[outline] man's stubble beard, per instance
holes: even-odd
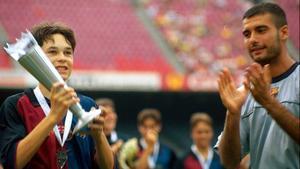
[[[280,42],[279,35],[277,31],[276,39],[275,43],[271,46],[267,46],[267,53],[266,55],[255,60],[252,54],[250,54],[251,58],[254,59],[254,61],[258,63],[263,66],[264,65],[269,64],[271,63],[279,57],[281,53]]]

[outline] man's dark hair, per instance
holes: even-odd
[[[74,33],[72,29],[61,23],[55,22],[51,23],[47,22],[46,23],[42,23],[34,26],[31,30],[31,32],[36,40],[40,46],[43,46],[43,43],[51,38],[52,35],[56,34],[60,34],[64,36],[68,43],[70,43],[71,47],[72,47],[73,51],[75,50],[76,42]]]
[[[159,110],[151,108],[147,108],[149,109],[143,109],[143,110],[139,112],[137,120],[138,126],[143,125],[144,121],[148,119],[153,119],[157,124],[161,124],[161,114]]]
[[[282,26],[287,25],[286,15],[284,11],[279,5],[273,3],[269,3],[268,2],[264,3],[260,3],[254,6],[246,11],[243,17],[243,19],[249,18],[257,15],[266,14],[268,13],[272,15],[273,21],[275,25],[277,28],[281,28]]]

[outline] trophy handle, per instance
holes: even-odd
[[[101,114],[101,109],[94,109],[96,110],[92,110],[88,113],[82,113],[81,117],[77,119],[79,120],[78,121],[73,131],[73,134],[77,132],[82,128],[84,127],[91,121],[96,117]]]

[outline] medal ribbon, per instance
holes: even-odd
[[[57,125],[54,126],[53,130],[57,139],[61,146],[62,147],[63,147],[66,140],[70,131],[72,122],[73,114],[68,110],[65,121],[64,128],[63,138],[61,138],[61,134],[60,133]],[[48,116],[50,112],[50,108],[46,101],[46,100],[43,95],[38,86],[34,89],[34,93],[41,107],[42,108],[45,115],[46,116]]]

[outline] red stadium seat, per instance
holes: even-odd
[[[115,70],[128,71],[132,70],[145,71],[154,71],[164,73],[173,71],[173,69],[164,58],[159,48],[152,40],[149,34],[138,18],[133,7],[129,1],[123,1],[117,0],[93,1],[93,2],[82,0],[72,1],[74,0],[54,1],[24,1],[20,2],[16,0],[8,1],[0,1],[0,21],[10,37],[11,40],[20,36],[20,32],[33,25],[45,21],[61,21],[74,28],[77,39],[77,44],[75,64],[75,69],[100,70]]]

